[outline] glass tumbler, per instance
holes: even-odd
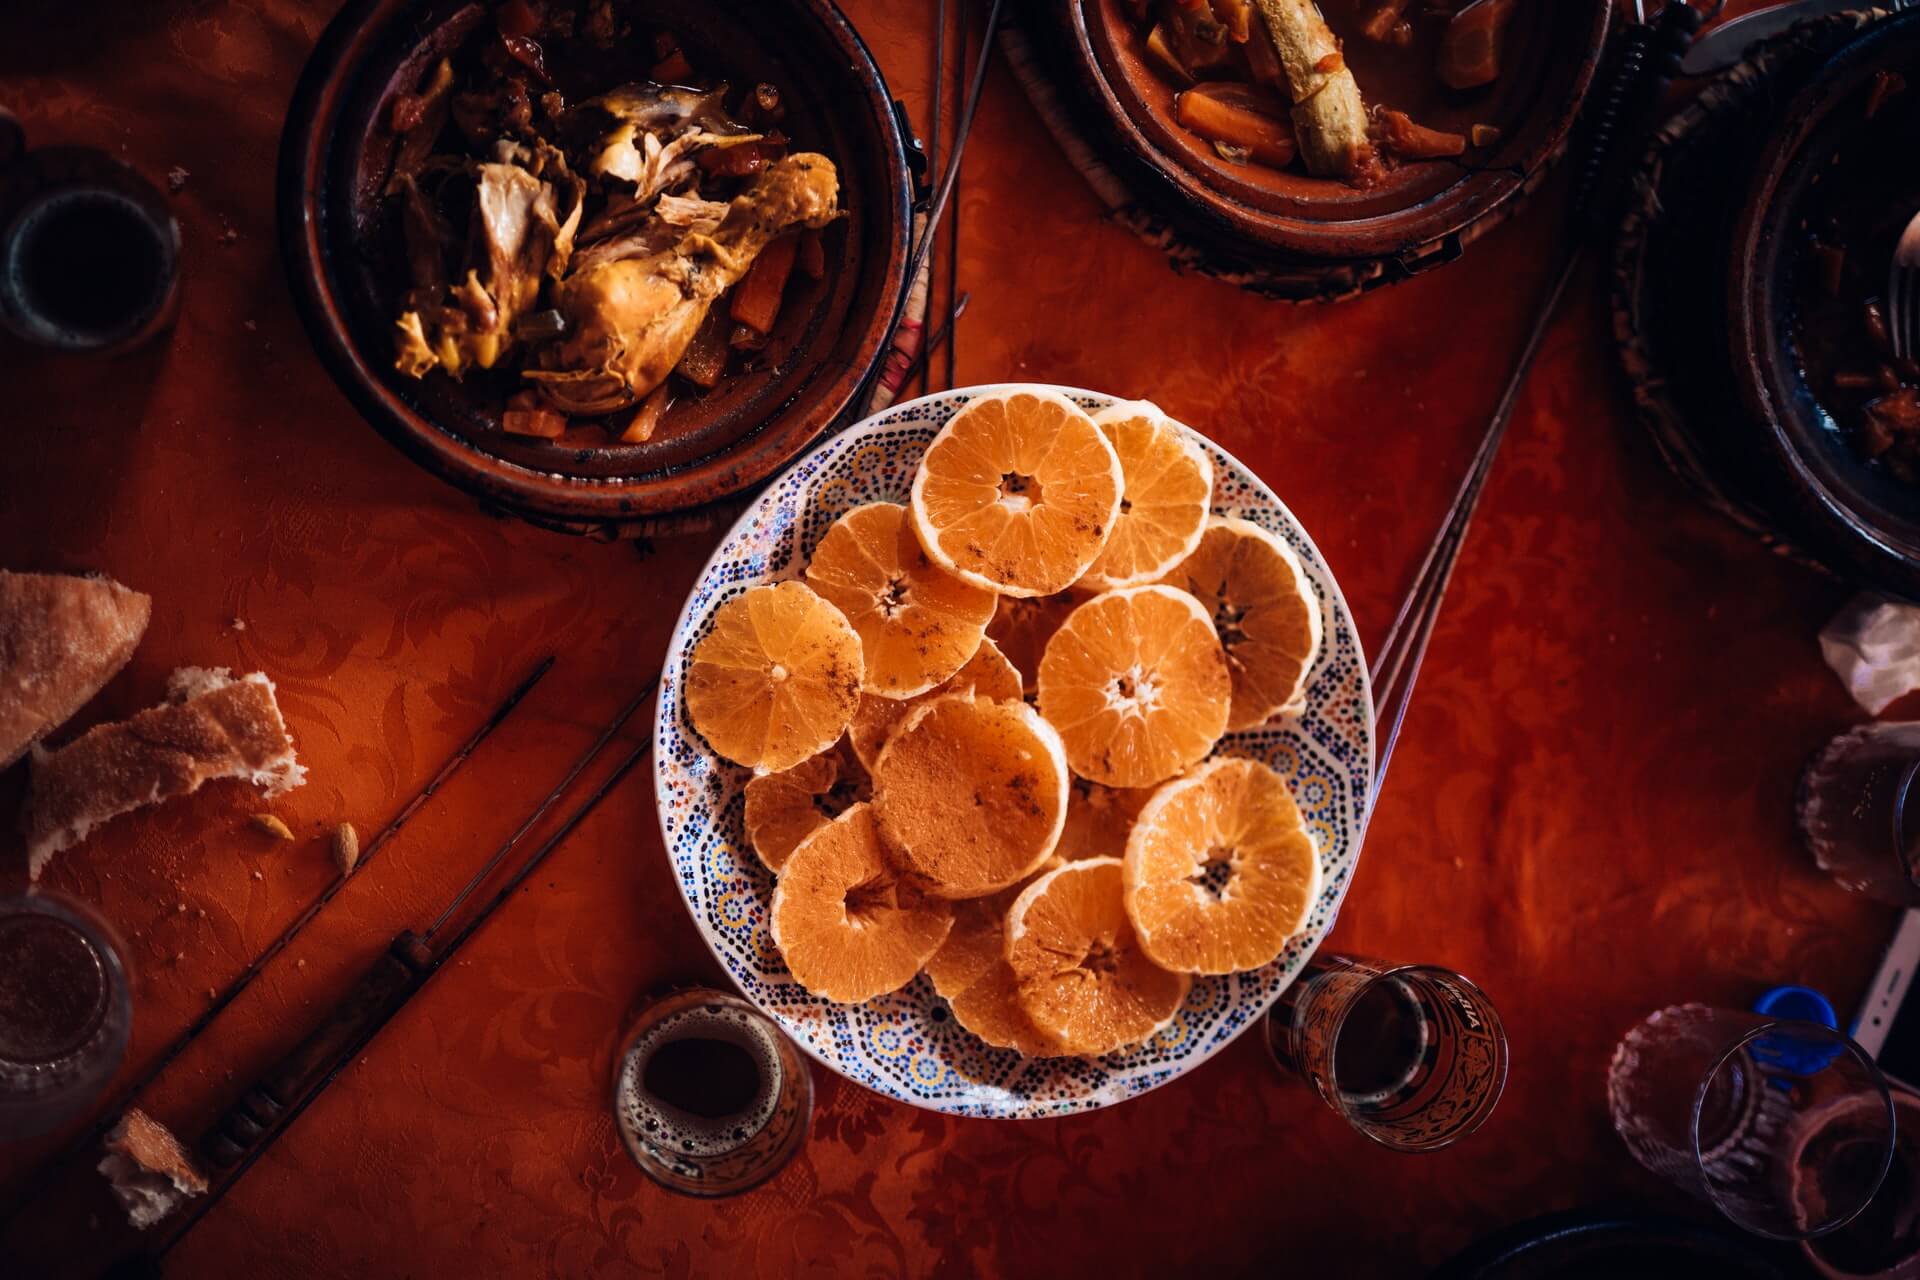
[[[1477,1129],[1490,1116],[1503,1090],[1508,1068],[1508,1045],[1499,1015],[1479,987],[1455,972],[1427,965],[1391,965],[1357,957],[1317,954],[1275,1004],[1265,1023],[1266,1045],[1278,1066],[1305,1079],[1323,1100],[1364,1136],[1398,1152],[1438,1151]]]
[[[0,1140],[24,1138],[48,1131],[87,1107],[107,1087],[127,1053],[132,1023],[131,990],[121,949],[110,927],[92,910],[59,894],[0,896]]]
[[[1920,723],[1870,723],[1833,738],[1814,755],[1801,776],[1795,808],[1803,840],[1818,865],[1845,888],[1897,905],[1920,908],[1920,802],[1914,791],[1920,772]]]
[[[643,1172],[670,1190],[695,1197],[722,1198],[758,1186],[788,1162],[804,1142],[812,1112],[812,1082],[804,1056],[773,1022],[739,997],[706,988],[683,988],[657,997],[641,1011],[625,1042],[615,1074],[612,1106],[622,1141]]]
[[[1752,1233],[1778,1239],[1805,1240],[1838,1230],[1867,1207],[1885,1177],[1894,1147],[1894,1111],[1886,1083],[1868,1055],[1843,1033],[1817,1023],[1777,1020],[1749,1012],[1686,1004],[1660,1010],[1629,1032],[1616,1049],[1608,1074],[1609,1110],[1616,1130],[1639,1164],[1716,1206],[1730,1221]]]

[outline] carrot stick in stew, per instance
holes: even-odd
[[[710,308],[674,371],[699,387],[710,389],[719,383],[725,368],[729,352],[727,325],[717,308]]]
[[[1184,91],[1176,97],[1175,116],[1182,125],[1210,141],[1247,148],[1252,159],[1278,168],[1289,164],[1297,151],[1293,130],[1286,117],[1287,105],[1277,96],[1256,87],[1233,82],[1209,82]]]
[[[663,382],[650,393],[619,438],[620,443],[641,443],[650,439],[657,429],[671,403],[671,394],[668,384]]]
[[[1437,57],[1436,71],[1439,79],[1450,88],[1457,90],[1477,88],[1492,82],[1500,74],[1502,35],[1513,10],[1513,0],[1475,0],[1454,14],[1443,34]]]
[[[1252,81],[1284,93],[1288,91],[1287,82],[1270,34],[1263,21],[1252,24],[1248,41],[1241,48]]]
[[[1388,42],[1394,40],[1394,32],[1404,20],[1405,12],[1411,0],[1382,0],[1368,15],[1362,24],[1362,32],[1368,39],[1378,42]]]
[[[777,314],[787,280],[796,259],[798,239],[789,233],[775,239],[764,248],[733,292],[729,314],[735,322],[763,335],[770,332]]]
[[[1339,45],[1314,0],[1258,0],[1260,11],[1274,43],[1292,99],[1292,117],[1299,149],[1310,174],[1351,179],[1364,177],[1373,167],[1374,155],[1367,133],[1367,113],[1359,88],[1340,51]]]
[[[1211,10],[1216,21],[1226,28],[1228,38],[1237,43],[1245,43],[1249,39],[1252,22],[1252,0],[1211,0]]]
[[[824,248],[818,230],[808,230],[801,234],[796,265],[803,275],[814,280],[823,278],[826,272],[826,261]]]
[[[649,77],[657,83],[675,85],[688,83],[694,77],[694,69],[682,50],[676,48],[672,53],[652,67]]]
[[[566,416],[558,412],[542,408],[510,408],[502,414],[502,430],[511,434],[548,439],[558,438],[566,430]]]
[[[1466,150],[1467,140],[1463,135],[1429,128],[1418,124],[1403,112],[1383,107],[1379,112],[1380,142],[1384,149],[1404,159],[1417,160],[1460,156]]]

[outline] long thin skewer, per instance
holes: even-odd
[[[958,256],[964,218],[964,203],[959,197],[964,175],[956,150],[953,179],[955,197],[948,238],[946,281],[946,295],[951,305],[958,296]],[[944,389],[951,390],[955,383],[957,331],[949,324],[942,339],[936,339],[932,345],[944,348]],[[960,45],[963,55],[956,67],[956,76],[964,73],[965,30],[963,14]],[[995,37],[991,22],[985,40],[990,41]],[[986,44],[982,43],[981,66],[986,62]],[[927,377],[930,391],[932,378],[930,358]]]
[[[906,278],[910,281],[916,278],[923,262],[937,236],[941,221],[957,180],[965,148],[983,87],[1004,0],[992,0],[980,54],[958,119],[953,147],[946,169],[929,210],[927,224],[910,261]]]
[[[963,292],[959,296],[949,314],[940,327],[932,333],[908,367],[907,375],[903,380],[903,386],[930,363],[931,354],[949,334],[970,303],[970,293]]]
[[[944,88],[946,77],[946,35],[949,18],[947,0],[939,0],[935,10],[935,25],[933,45],[933,73],[931,89],[931,126],[926,148],[928,172],[940,173],[939,160],[940,139],[944,128]],[[925,375],[919,392],[923,395],[931,391],[931,374],[917,354],[914,367],[902,382],[903,390],[917,376]],[[921,350],[926,352],[928,343],[923,342]]]
[[[93,1146],[133,1100],[165,1070],[217,1019],[345,886],[348,877],[339,876],[189,1024],[146,1068],[129,1081],[101,1111],[98,1120],[69,1145],[41,1164],[0,1216],[0,1226],[10,1225],[16,1216],[37,1198],[39,1190],[51,1182],[50,1174]],[[416,813],[449,780],[556,664],[551,654],[541,660],[362,850],[357,866],[364,867]]]
[[[1572,203],[1575,236],[1544,296],[1471,464],[1376,657],[1376,726],[1384,730],[1384,741],[1369,791],[1369,810],[1379,795],[1447,587],[1497,451],[1509,426],[1524,383],[1583,253],[1583,235],[1610,230],[1616,192],[1625,187],[1632,147],[1641,146],[1659,110],[1663,94],[1700,25],[1701,13],[1681,0],[1668,4],[1650,25],[1636,0],[1641,22],[1620,36],[1619,57],[1597,91],[1593,130],[1583,157]]]
[[[204,1196],[191,1201],[186,1215],[163,1244],[146,1256],[155,1261],[165,1257],[242,1178],[274,1142],[314,1102],[462,946],[651,751],[651,740],[634,749],[473,917],[445,945],[435,951],[423,977],[410,994],[368,1025],[340,1051],[320,1080],[290,1104],[285,1115],[268,1138],[250,1147],[227,1176],[217,1181]],[[651,696],[659,681],[656,675],[565,776],[570,782],[592,761],[632,715]],[[457,907],[485,878],[484,872],[469,883],[452,905]],[[529,829],[531,821],[517,830],[507,849]],[[427,939],[447,920],[446,912],[427,933]]]
[[[1402,603],[1378,653],[1376,668],[1376,723],[1384,726],[1384,739],[1369,794],[1369,807],[1380,792],[1444,597],[1497,452],[1511,421],[1524,383],[1558,309],[1558,305],[1583,255],[1578,246],[1568,252],[1557,276],[1542,303],[1469,468],[1457,490],[1438,536],[1429,548],[1416,575],[1415,585]]]
[[[558,801],[578,777],[620,731],[631,717],[652,697],[659,680],[651,680],[628,702],[536,808],[508,838],[426,930],[424,936],[429,942],[465,901],[493,872],[517,844]]]

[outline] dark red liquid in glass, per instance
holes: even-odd
[[[39,915],[23,915],[0,919],[0,1058],[19,1063],[51,1062],[82,1047],[98,1028],[106,1012],[108,989],[102,958],[83,934],[61,920]]]
[[[721,1119],[745,1112],[761,1091],[761,1076],[752,1054],[729,1040],[691,1037],[668,1042],[652,1052],[644,1068],[643,1087],[656,1098],[684,1112],[707,1119]]]

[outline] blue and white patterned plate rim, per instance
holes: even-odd
[[[1327,881],[1308,926],[1273,964],[1248,974],[1197,980],[1174,1025],[1147,1044],[1103,1059],[1026,1059],[984,1046],[957,1026],[923,976],[901,991],[857,1007],[822,1002],[748,959],[778,961],[765,934],[764,914],[771,881],[750,851],[738,850],[740,796],[723,779],[746,773],[713,755],[685,720],[679,675],[699,629],[722,600],[749,586],[793,576],[811,545],[801,546],[820,461],[849,459],[862,440],[901,428],[931,434],[965,404],[982,395],[1022,391],[1059,393],[1092,411],[1123,398],[1050,384],[1002,383],[960,388],[902,402],[819,443],[774,479],[718,543],[679,613],[663,666],[653,734],[657,815],[678,887],[703,941],[743,994],[823,1066],[895,1100],[953,1115],[1037,1119],[1106,1107],[1185,1075],[1258,1022],[1331,928],[1352,877],[1367,823],[1366,798],[1375,751],[1371,685],[1353,619],[1333,575],[1306,531],[1264,481],[1217,444],[1193,433],[1215,461],[1216,511],[1265,521],[1293,547],[1320,597],[1327,636],[1311,677],[1304,714],[1231,736],[1234,745],[1289,772],[1321,851]],[[741,549],[770,530],[777,553],[743,559]],[[715,876],[701,868],[724,858],[727,892],[707,902]],[[1241,492],[1239,502],[1221,502],[1223,485]]]

